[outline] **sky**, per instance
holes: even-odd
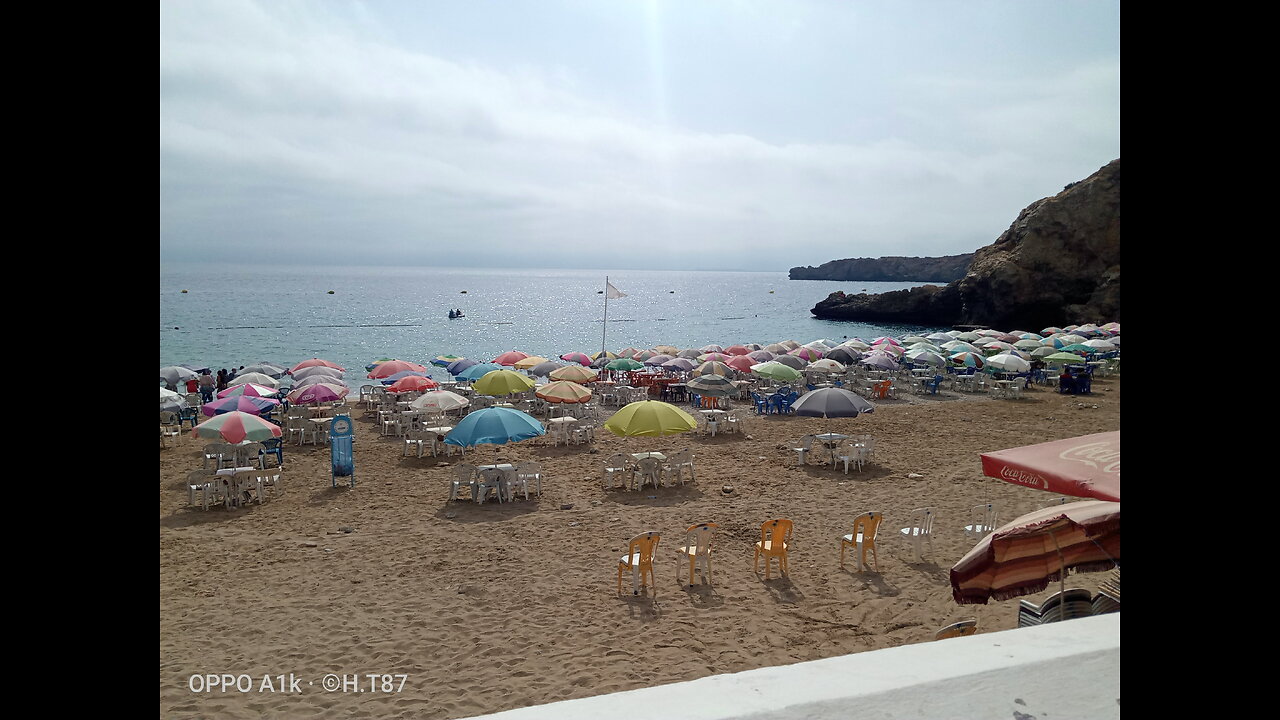
[[[782,271],[848,257],[937,256],[967,253],[994,242],[1024,208],[1120,157],[1120,10],[1118,0],[894,0],[432,0],[338,1],[164,0],[160,6],[160,262],[225,262],[248,257],[300,264]]]

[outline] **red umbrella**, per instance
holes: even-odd
[[[421,391],[426,390],[430,390],[438,387],[438,383],[427,377],[415,376],[407,376],[398,380],[386,389],[390,392]]]
[[[263,412],[274,408],[279,404],[277,400],[244,395],[224,397],[202,405],[201,410],[202,414],[211,417],[215,415],[238,411],[255,415],[259,415]]]
[[[731,355],[746,355],[753,351],[743,345],[732,345],[725,349],[724,353]]]
[[[217,415],[195,426],[191,432],[191,436],[212,439],[221,439],[227,442],[237,444],[247,440],[256,442],[281,437],[282,433],[281,428],[254,415],[237,411]]]
[[[984,475],[1013,483],[1073,496],[1113,501],[1120,501],[1120,431],[1114,431],[981,454]]]
[[[376,365],[367,377],[375,379],[387,378],[388,377],[404,371],[414,372],[427,373],[428,369],[421,365],[415,363],[399,360],[389,360]]]
[[[303,368],[319,366],[334,368],[345,371],[345,369],[338,365],[329,361],[318,358],[311,359],[302,361],[288,371],[292,373]]]
[[[954,600],[960,604],[986,604],[989,599],[1004,600],[1043,591],[1052,580],[1058,580],[1064,591],[1066,570],[1089,571],[1107,570],[1119,564],[1120,556],[1120,502],[1089,500],[1046,508],[1023,516],[997,529],[981,541],[954,565],[950,572]]]
[[[736,370],[746,373],[750,372],[751,367],[758,363],[747,355],[735,355],[725,362],[726,365]]]
[[[566,353],[559,357],[563,360],[578,363],[585,366],[589,366],[592,362],[592,359],[584,353],[575,351],[575,352]]]

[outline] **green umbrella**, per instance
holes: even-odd
[[[756,375],[780,382],[790,382],[801,378],[801,373],[794,369],[777,361],[769,361],[751,367],[751,372]]]
[[[606,364],[605,368],[611,370],[636,370],[641,369],[645,366],[641,363],[627,357],[623,357],[611,361]]]
[[[475,392],[485,395],[509,395],[533,389],[535,385],[533,379],[521,373],[507,369],[490,371],[473,383],[472,387]]]
[[[1077,364],[1086,362],[1084,357],[1068,352],[1059,351],[1041,358],[1047,363],[1062,364]]]

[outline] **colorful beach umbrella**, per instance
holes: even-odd
[[[279,404],[275,401],[264,398],[243,395],[221,398],[201,405],[201,413],[206,416],[211,416],[237,411],[258,415],[269,410],[272,410]]]
[[[787,353],[788,355],[799,358],[806,361],[811,362],[821,359],[825,355],[825,351],[816,348],[804,347],[803,346]]]
[[[687,372],[692,371],[695,366],[693,360],[686,358],[676,357],[663,363],[660,367]]]
[[[168,366],[160,368],[159,372],[160,378],[165,380],[167,384],[175,386],[175,387],[188,380],[197,378],[198,374],[191,369],[180,366]]]
[[[271,398],[277,396],[279,391],[275,388],[249,382],[228,387],[217,394],[219,398],[244,395],[254,397]]]
[[[591,390],[580,384],[566,380],[558,380],[549,383],[535,390],[535,396],[551,403],[585,403],[590,401],[592,397]]]
[[[437,388],[439,384],[429,378],[416,375],[408,375],[397,380],[387,388],[389,392],[425,391]]]
[[[477,360],[466,358],[461,358],[446,365],[446,371],[455,376],[459,376],[463,372],[471,367],[482,364]]]
[[[280,427],[255,415],[239,411],[233,411],[217,415],[195,426],[191,432],[192,437],[198,437],[210,439],[221,439],[229,443],[237,444],[245,441],[258,442],[281,437],[282,431]]]
[[[293,373],[299,370],[309,367],[322,366],[334,368],[345,371],[344,367],[320,358],[313,358],[300,362],[291,368],[288,373]]]
[[[566,366],[565,363],[552,360],[547,360],[528,369],[529,374],[536,377],[545,377],[549,376],[551,372]]]
[[[318,382],[304,387],[296,388],[286,396],[290,403],[296,405],[318,404],[325,402],[333,402],[344,398],[349,392],[349,388],[331,383]]]
[[[444,443],[462,447],[472,447],[482,444],[502,445],[544,435],[545,430],[539,421],[526,413],[510,408],[491,407],[469,413],[446,436]]]
[[[430,361],[433,364],[442,367],[446,367],[453,362],[464,359],[462,356],[448,354],[446,355],[441,355]]]
[[[429,377],[427,373],[412,371],[402,371],[380,379],[381,385],[392,385],[403,379],[411,377],[425,378]],[[341,382],[335,379],[331,381],[336,383]],[[343,385],[347,385],[344,381]]]
[[[623,437],[632,437],[636,436],[655,437],[681,433],[696,429],[697,423],[693,417],[676,406],[658,401],[645,400],[631,403],[618,410],[609,420],[604,423],[604,427],[614,434]]]
[[[986,359],[986,366],[988,370],[993,368],[1003,372],[1015,373],[1028,372],[1030,369],[1030,364],[1027,360],[1010,353],[1002,353],[991,356]]]
[[[367,377],[374,379],[382,379],[403,372],[421,373],[425,374],[429,372],[428,368],[419,364],[401,360],[391,360],[377,364]]]
[[[342,378],[344,375],[344,371],[338,369],[325,366],[314,366],[299,370],[291,375],[295,381],[314,377],[323,377]]]
[[[1054,364],[1082,364],[1086,362],[1085,357],[1068,352],[1058,351],[1047,355],[1043,356],[1042,360],[1047,363]]]
[[[549,359],[541,356],[529,356],[520,360],[513,364],[513,367],[519,370],[529,370],[534,367],[549,361]]]
[[[704,363],[711,362],[724,363],[728,361],[732,356],[722,352],[708,352],[701,355],[697,358],[699,362]]]
[[[490,371],[472,383],[473,391],[481,394],[494,396],[509,395],[526,391],[534,388],[535,384],[532,378],[520,372],[504,368],[504,369]]]
[[[758,363],[747,355],[733,355],[725,364],[729,367],[740,372],[746,373],[750,372],[750,368],[754,365]]]
[[[842,363],[828,357],[824,357],[813,362],[805,369],[826,372],[838,373],[845,372],[846,368]]]
[[[589,366],[594,359],[584,353],[576,351],[563,354],[560,358],[568,362],[574,362],[584,366]]]
[[[497,356],[492,362],[495,364],[506,366],[513,366],[519,361],[529,357],[527,354],[519,351],[508,351]]]
[[[724,376],[716,374],[706,374],[694,378],[688,381],[687,386],[688,391],[700,395],[711,397],[727,397],[737,392],[737,387]]]

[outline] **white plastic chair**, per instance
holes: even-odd
[[[635,465],[632,475],[632,486],[642,490],[647,482],[651,482],[655,489],[661,487],[661,480],[663,473],[661,461],[656,458],[651,457],[638,461]],[[638,474],[639,482],[637,487],[635,479]]]
[[[676,576],[678,584],[680,579],[680,567],[687,562],[688,566],[688,584],[692,587],[694,574],[700,569],[703,583],[711,584],[710,569],[710,556],[712,549],[712,540],[716,530],[719,526],[715,523],[701,523],[687,528],[684,544],[677,549],[680,557],[677,563],[677,571]]]
[[[476,496],[476,503],[482,503],[486,501],[491,490],[496,494],[500,503],[504,501],[503,482],[503,472],[495,468],[486,468],[479,471],[480,475],[480,479],[476,484],[477,491]]]
[[[457,500],[458,490],[462,487],[468,488],[473,498],[477,495],[476,476],[478,471],[475,465],[464,463],[454,466],[454,478],[451,482],[450,501]]]
[[[542,474],[540,462],[534,461],[522,461],[516,464],[516,471],[518,476],[518,480],[523,483],[526,489],[526,500],[527,498],[527,487],[529,482],[533,482],[535,486],[535,496],[541,497],[541,484]]]
[[[837,460],[844,462],[844,473],[848,474],[849,468],[851,464],[856,465],[857,469],[861,472],[863,465],[865,464],[864,447],[859,445],[855,441],[851,441],[845,444],[842,454],[837,456]]]
[[[798,453],[798,465],[802,466],[807,464],[808,453],[811,451],[815,437],[812,433],[802,436],[800,447],[791,448]]]
[[[607,490],[617,486],[617,480],[622,479],[622,488],[629,488],[629,484],[627,475],[630,471],[627,464],[627,456],[622,454],[614,454],[605,461],[603,469],[604,489]]]
[[[675,478],[682,486],[685,482],[683,475],[683,469],[687,467],[690,475],[690,480],[696,480],[695,474],[694,457],[691,449],[687,448],[675,453],[669,458],[666,467],[666,472],[675,472]]]
[[[919,562],[923,560],[922,545],[926,540],[929,544],[930,553],[933,549],[932,542],[932,527],[934,519],[934,510],[930,506],[912,511],[914,518],[911,525],[900,529],[901,536],[912,543],[915,559]]]
[[[966,537],[972,537],[980,539],[990,533],[996,528],[998,520],[998,509],[994,503],[987,503],[972,507],[970,512],[971,522],[964,527]]]
[[[404,440],[404,448],[402,456],[408,456],[411,449],[415,449],[417,458],[422,458],[425,445],[430,439],[425,432],[415,430],[405,433]]]

